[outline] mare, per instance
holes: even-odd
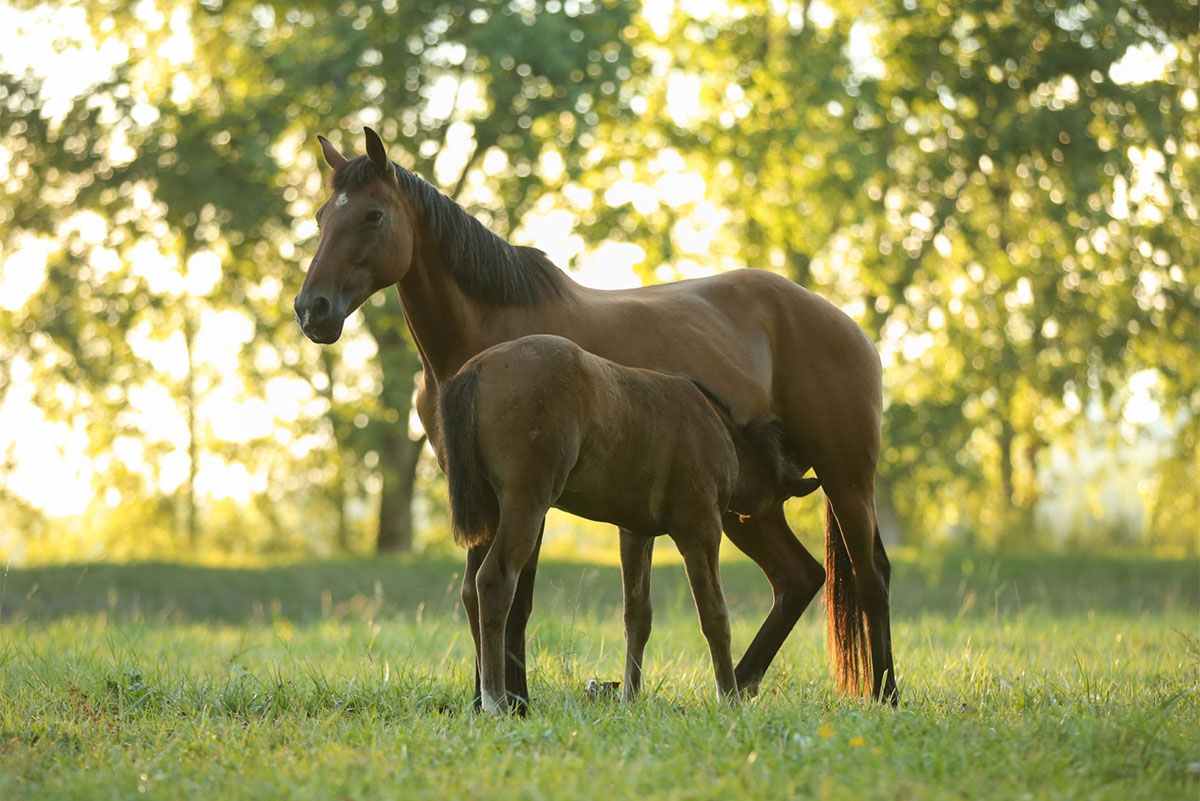
[[[333,343],[340,336],[345,318],[375,292],[394,285],[424,368],[415,406],[433,446],[440,447],[437,413],[439,390],[473,356],[491,346],[532,333],[554,333],[619,364],[693,376],[728,403],[733,420],[748,421],[776,415],[790,449],[815,471],[826,496],[824,568],[796,539],[784,519],[782,504],[745,520],[729,512],[722,521],[726,535],[764,571],[774,593],[771,609],[734,670],[739,691],[753,693],[787,635],[825,582],[831,667],[842,690],[898,703],[890,633],[889,588],[891,569],[877,529],[873,482],[881,447],[882,365],[873,343],[849,316],[823,298],[768,270],[744,269],[704,278],[626,290],[597,290],[577,285],[536,249],[509,244],[420,177],[390,161],[380,136],[366,129],[367,155],[349,159],[319,136],[325,161],[332,169],[330,197],[318,208],[319,242],[293,307],[304,334],[316,343]],[[525,636],[540,545],[540,535],[519,574],[505,630],[506,688],[524,702],[528,695],[525,666]],[[461,595],[469,617],[479,614],[477,574],[488,553],[486,544],[468,548]],[[637,537],[622,529],[622,547],[637,548]]]
[[[477,574],[479,664],[482,709],[492,714],[507,711],[510,699],[505,690],[504,631],[520,571],[535,547],[546,512],[553,506],[583,517],[617,525],[641,544],[667,532],[681,553],[715,671],[719,698],[733,700],[737,689],[730,649],[729,621],[717,564],[724,510],[749,516],[817,488],[816,479],[805,479],[785,457],[771,419],[736,427],[713,396],[685,377],[619,365],[586,352],[568,340],[553,335],[531,335],[492,347],[468,361],[440,392],[441,461],[446,470],[456,540],[489,550]],[[641,687],[643,657],[652,617],[648,582],[650,550],[639,546],[622,557],[626,658],[623,700],[633,699]]]

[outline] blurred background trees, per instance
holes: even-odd
[[[751,267],[776,270],[842,304],[881,346],[888,402],[879,504],[891,539],[918,545],[950,538],[996,544],[1197,546],[1200,328],[1200,8],[1194,3],[900,2],[588,2],[172,3],[21,4],[7,13],[22,25],[60,30],[56,51],[98,50],[110,66],[69,96],[48,91],[59,55],[26,70],[7,45],[0,56],[0,147],[6,155],[0,211],[0,427],[0,547],[15,554],[142,555],[205,550],[401,551],[446,539],[443,490],[410,408],[419,365],[394,296],[381,294],[355,318],[338,348],[318,349],[298,333],[289,308],[316,238],[312,213],[324,197],[315,133],[358,153],[364,123],[380,129],[396,160],[431,180],[505,238],[542,247],[583,281],[611,287]]]

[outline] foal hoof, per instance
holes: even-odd
[[[600,699],[615,699],[619,697],[620,681],[603,681],[593,678],[585,681],[585,690],[590,700],[594,702]]]

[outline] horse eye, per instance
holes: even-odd
[[[372,210],[366,214],[366,222],[373,225],[377,225],[383,222],[384,216],[383,212],[379,210]]]

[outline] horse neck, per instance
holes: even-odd
[[[425,366],[439,383],[449,379],[473,356],[495,344],[531,333],[553,331],[565,298],[545,299],[532,306],[506,306],[475,297],[461,288],[434,248],[418,248],[409,271],[397,285],[405,316]]]

